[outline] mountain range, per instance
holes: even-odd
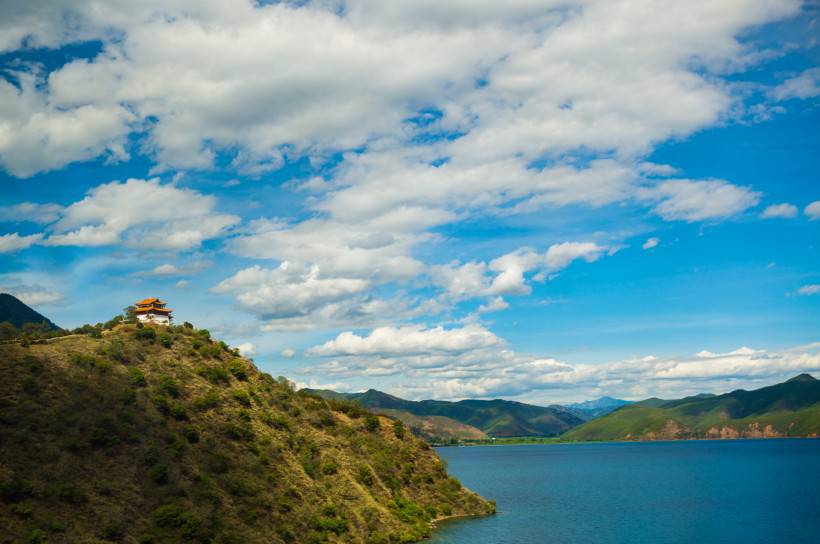
[[[46,330],[55,330],[60,328],[47,318],[27,305],[11,294],[5,293],[0,293],[0,323],[4,322],[8,322],[16,328],[22,328],[25,324],[30,323],[38,325],[44,325]]]
[[[502,437],[533,436],[556,436],[584,421],[581,417],[566,408],[556,405],[543,407],[507,400],[463,400],[456,402],[432,400],[410,401],[377,390],[371,389],[362,393],[341,393],[325,390],[306,390],[311,393],[327,398],[341,398],[354,401],[369,409],[388,413],[402,420],[421,435],[438,441],[451,439],[478,438],[489,436]]]
[[[577,427],[562,435],[563,440],[643,440],[666,439],[730,438],[785,437],[817,437],[820,433],[820,382],[808,374],[801,374],[785,382],[751,391],[739,390],[720,395],[698,395],[676,400],[649,399],[626,406]]]

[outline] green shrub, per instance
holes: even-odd
[[[170,415],[178,420],[188,420],[187,412],[184,406],[180,403],[176,403],[171,406]]]
[[[395,420],[393,423],[393,428],[395,436],[399,439],[403,439],[405,436],[405,427],[403,422],[399,420]]]
[[[183,537],[190,538],[197,537],[202,523],[200,519],[193,514],[187,511],[180,505],[173,503],[160,506],[155,510],[153,515],[156,525],[163,528],[173,529],[177,529]]]
[[[216,384],[223,383],[228,383],[230,380],[230,374],[223,366],[202,366],[197,369],[198,374],[199,374],[212,383]]]
[[[206,411],[212,409],[216,407],[220,404],[220,397],[218,393],[214,391],[211,391],[204,395],[193,400],[193,404],[194,408],[198,411]]]
[[[139,368],[133,367],[128,368],[129,379],[132,386],[139,387],[146,387],[147,383],[146,377],[143,371],[142,372]]]
[[[365,418],[365,429],[369,432],[377,432],[380,428],[380,424],[378,416],[372,414],[368,414]]]
[[[151,479],[156,483],[162,485],[168,483],[169,479],[169,473],[168,466],[164,464],[157,464],[151,469],[150,474]]]
[[[142,328],[138,328],[134,331],[134,335],[136,339],[144,341],[152,342],[156,339],[157,335],[155,329],[148,327],[144,327]]]
[[[233,392],[233,398],[242,405],[246,407],[251,407],[251,398],[247,391],[239,389],[235,389]]]
[[[30,532],[26,542],[29,544],[41,544],[47,542],[47,535],[43,530],[39,529],[34,529]]]
[[[199,442],[200,436],[198,432],[195,428],[192,427],[185,430],[184,434],[189,443],[195,443]]]
[[[80,367],[90,369],[96,367],[100,363],[99,359],[93,356],[85,354],[79,353],[73,353],[71,356],[71,360],[73,364]]]
[[[169,334],[166,332],[161,332],[158,337],[160,342],[164,347],[168,348],[172,347],[173,343],[173,337]]]
[[[358,481],[363,484],[367,486],[372,486],[374,482],[374,476],[372,470],[369,466],[365,464],[358,465],[356,477]]]
[[[32,496],[33,494],[33,487],[31,482],[18,479],[0,481],[0,498],[4,502],[8,503],[21,501]]]
[[[233,376],[239,380],[243,381],[248,379],[247,369],[245,364],[240,360],[235,360],[228,361],[228,369]]]
[[[175,398],[179,397],[179,386],[177,382],[174,378],[170,376],[165,375],[160,377],[158,383],[157,387],[160,392]]]
[[[251,428],[248,424],[238,424],[230,421],[225,428],[225,434],[230,438],[235,440],[248,441],[253,440],[254,436],[253,430]]]
[[[158,394],[153,397],[153,401],[155,405],[159,412],[165,415],[170,415],[171,409],[170,403],[166,395]]]
[[[79,505],[87,502],[88,498],[84,491],[74,485],[68,484],[60,484],[57,489],[57,498],[62,501],[74,505]]]

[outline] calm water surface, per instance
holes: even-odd
[[[438,449],[439,455],[448,461],[450,472],[470,488],[496,501],[499,513],[493,517],[447,522],[434,533],[433,544],[645,543],[820,544],[820,440],[749,440],[745,441],[715,441],[466,447]]]

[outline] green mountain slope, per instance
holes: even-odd
[[[288,381],[267,376],[222,343],[211,341],[207,332],[181,327],[151,329],[120,325],[96,338],[76,335],[30,344],[0,344],[0,542],[257,543],[312,542],[410,542],[427,535],[435,517],[492,513],[495,507],[448,476],[443,464],[431,448],[390,419],[368,413],[355,404],[295,393]]]
[[[313,391],[328,398],[343,398],[357,402],[368,409],[377,410],[387,409],[419,416],[435,416],[448,418],[462,424],[475,428],[488,435],[502,437],[527,436],[555,436],[583,422],[579,417],[563,407],[557,406],[542,407],[507,400],[465,400],[454,402],[429,400],[417,401],[409,401],[372,389],[362,393],[341,394],[336,392],[320,391]]]
[[[5,322],[11,323],[15,328],[21,328],[24,324],[31,323],[38,325],[44,325],[45,330],[55,330],[60,328],[43,315],[34,310],[12,295],[7,293],[0,293],[0,323]]]
[[[802,374],[783,383],[751,391],[739,390],[721,395],[699,395],[678,400],[662,401],[656,399],[623,407],[603,417],[586,423],[562,435],[563,440],[639,440],[705,438],[775,437],[787,436],[798,437],[817,436],[820,432],[820,382],[808,374]]]

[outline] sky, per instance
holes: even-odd
[[[802,372],[820,372],[820,2],[789,0],[534,0],[490,1],[376,0],[269,2],[210,0],[0,2],[0,289],[12,293],[65,328],[105,321],[143,297],[166,299],[178,322],[189,321],[240,348],[264,370],[307,386],[352,391],[374,388],[412,399],[506,398],[542,404],[576,401],[609,395],[633,400],[767,386]]]

